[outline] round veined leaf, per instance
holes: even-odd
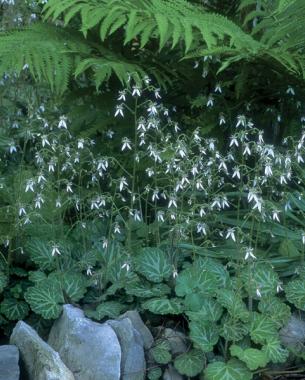
[[[216,362],[209,364],[204,372],[205,376],[205,380],[252,380],[253,375],[248,369],[245,364],[240,361],[236,359],[230,359],[227,363],[221,362]]]
[[[26,246],[26,249],[34,263],[38,265],[41,270],[52,270],[56,268],[56,263],[55,258],[52,254],[52,249],[49,244],[41,240],[35,239],[31,240]]]
[[[236,342],[242,339],[248,333],[248,329],[246,325],[243,323],[230,317],[228,317],[221,320],[220,333],[220,335],[226,339],[228,341],[234,341]]]
[[[298,280],[293,280],[288,283],[285,288],[285,291],[287,300],[299,309],[305,311],[305,279],[296,279]]]
[[[133,295],[140,298],[144,298],[161,297],[165,296],[171,293],[171,290],[168,285],[162,283],[151,286],[151,284],[147,281],[141,281],[140,279],[136,279],[133,281],[128,281],[125,287],[126,293],[130,295]]]
[[[154,359],[158,364],[165,364],[169,363],[172,359],[172,356],[170,352],[170,345],[168,341],[164,340],[163,340],[159,342],[158,341],[157,345],[150,349],[150,352]]]
[[[230,277],[228,272],[225,268],[223,264],[211,258],[206,258],[200,257],[195,261],[194,266],[195,266],[209,272],[214,274],[216,278],[219,287],[226,287]]]
[[[6,298],[2,301],[1,306],[1,312],[7,319],[12,320],[21,320],[25,318],[28,314],[29,312],[29,308],[27,303],[23,301],[18,301],[17,299],[13,298]]]
[[[250,370],[253,371],[260,367],[265,367],[269,361],[267,356],[266,353],[258,349],[252,348],[250,348],[244,349],[236,345],[232,345],[230,348],[231,355],[236,357],[245,363]]]
[[[102,319],[106,317],[113,318],[117,318],[121,313],[123,309],[124,311],[125,305],[115,301],[107,301],[97,306],[96,310],[98,318],[98,319]]]
[[[58,317],[62,309],[61,303],[65,302],[64,301],[62,292],[57,282],[48,280],[43,283],[27,289],[25,293],[25,299],[29,304],[32,310],[46,319],[53,319]]]
[[[213,350],[213,348],[218,341],[219,337],[219,329],[217,325],[209,322],[200,321],[202,322],[190,322],[190,338],[193,342],[196,347],[200,349],[204,352],[209,352]]]
[[[204,357],[202,353],[202,351],[194,349],[186,353],[180,355],[175,359],[174,364],[175,368],[177,369],[180,374],[185,375],[189,377],[193,377],[196,376],[203,370],[204,366]]]
[[[149,380],[158,380],[162,375],[162,371],[160,367],[154,367],[156,368],[151,368],[153,369],[148,370],[147,377]]]
[[[136,271],[140,274],[144,276],[150,281],[156,283],[162,282],[170,277],[172,273],[172,266],[168,256],[165,252],[158,248],[152,247],[146,247],[141,250],[135,259]]]
[[[225,308],[226,308],[229,314],[235,319],[239,319],[243,321],[244,322],[248,321],[249,317],[249,312],[247,308],[240,295],[232,290],[228,289],[222,289],[218,292],[217,297],[217,299],[220,304]]]
[[[277,338],[271,338],[273,339],[268,339],[267,344],[263,346],[262,351],[266,353],[268,360],[274,363],[285,363],[289,355],[289,351],[281,346],[281,341]]]
[[[249,329],[251,338],[253,342],[259,344],[263,344],[267,343],[269,339],[273,339],[278,337],[277,325],[268,316],[260,314],[256,312],[252,313],[252,318]]]
[[[271,298],[266,298],[261,300],[259,303],[258,307],[259,311],[263,314],[266,314],[270,319],[276,323],[279,328],[286,324],[291,316],[291,312],[290,307],[283,302],[278,298],[274,297],[269,297]]]
[[[44,272],[37,270],[39,271],[30,271],[28,276],[29,280],[36,284],[44,282],[47,278],[46,274]]]
[[[181,299],[175,298],[170,299],[164,298],[156,298],[147,301],[142,304],[143,309],[147,309],[153,313],[158,314],[164,315],[169,314],[179,314],[183,312],[183,308]]]
[[[204,297],[199,294],[191,294],[186,296],[185,301],[185,307],[187,311],[185,312],[190,319],[194,321],[203,321],[201,320],[215,322],[221,317],[223,310],[221,306],[217,301],[212,298]]]
[[[241,276],[243,280],[244,286],[250,295],[255,298],[261,298],[257,296],[257,289],[262,297],[275,295],[277,292],[277,287],[279,283],[279,278],[277,274],[271,266],[271,265],[259,263],[260,264],[254,264],[253,270],[251,270],[251,278],[249,278],[249,271],[246,267]]]
[[[215,294],[218,288],[218,284],[216,276],[211,272],[209,272],[193,265],[193,266],[186,269],[181,272],[177,278],[175,290],[177,295],[182,297],[188,294],[191,294],[195,292],[198,292],[206,296],[211,296]]]

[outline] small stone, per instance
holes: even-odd
[[[146,349],[147,350],[151,348],[154,342],[154,338],[153,338],[152,334],[148,328],[143,322],[137,310],[130,310],[132,311],[128,311],[121,315],[118,319],[129,318],[132,323],[133,327],[139,332],[143,340],[145,350]]]
[[[62,315],[54,324],[50,332],[48,342],[53,348],[59,352],[63,361],[72,371],[76,380],[120,380],[121,370],[121,349],[119,341],[112,327],[106,323],[102,324],[92,321],[84,316],[83,311],[71,305],[64,305]]]
[[[20,375],[19,362],[19,353],[18,348],[14,345],[2,345],[4,346],[0,346],[0,380],[19,380]]]
[[[179,374],[177,370],[171,365],[169,365],[167,369],[164,372],[163,376],[163,380],[182,380],[185,378],[180,374]]]
[[[51,348],[47,343],[42,340],[34,329],[21,320],[16,325],[10,339],[10,343],[15,345],[19,348],[21,360],[23,361],[28,376],[30,380],[75,380],[73,374],[65,365],[62,361],[58,353]]]
[[[300,353],[304,352],[305,334],[305,323],[302,319],[295,317],[297,316],[292,315],[289,320],[287,324],[280,331],[280,336],[282,344],[287,347],[292,348]]]
[[[188,349],[187,344],[187,337],[182,333],[173,329],[169,328],[165,328],[162,334],[162,338],[163,337],[169,342],[171,350],[172,355],[177,355],[185,353]]]
[[[119,340],[121,346],[122,354],[121,370],[122,376],[122,380],[144,380],[145,377],[146,365],[144,353],[143,341],[142,337],[138,331],[134,328],[132,323],[129,318],[124,318],[120,320],[112,320],[105,322],[112,327],[116,334]]]

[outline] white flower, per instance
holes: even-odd
[[[229,228],[227,231],[226,235],[226,239],[232,238],[231,239],[235,242],[236,242],[235,231],[235,229],[233,228]]]
[[[114,132],[114,131],[109,129],[109,130],[106,131],[106,136],[111,139],[113,138]]]
[[[287,181],[284,175],[281,175],[280,178],[280,183],[283,184],[287,184]]]
[[[156,88],[154,91],[155,98],[157,99],[161,99],[160,92],[160,88]]]
[[[30,221],[29,217],[26,217],[24,223],[24,225],[31,224],[31,219]]]
[[[19,216],[26,215],[26,211],[23,205],[20,205],[19,212]]]
[[[41,194],[38,194],[35,199],[35,208],[39,208],[39,209],[41,208],[41,204],[44,203],[44,199],[42,198]]]
[[[239,144],[236,136],[231,136],[230,139],[231,140],[229,145],[231,148],[234,144],[237,148],[239,145]]]
[[[130,264],[126,262],[120,267],[123,269],[125,268],[127,272],[130,270]]]
[[[54,172],[55,170],[55,162],[54,160],[50,160],[48,164],[48,171],[50,172]]]
[[[279,282],[276,289],[277,293],[278,293],[282,291],[283,291],[282,285],[281,281],[280,284]]]
[[[121,100],[126,101],[126,90],[122,90],[124,91],[119,91],[119,95],[117,99],[117,100]]]
[[[216,94],[218,91],[218,93],[222,93],[222,89],[220,83],[217,83],[214,90]]]
[[[236,128],[237,127],[241,126],[240,125],[245,127],[246,125],[246,117],[243,115],[238,115],[237,120]]]
[[[294,96],[295,94],[295,92],[292,86],[288,86],[287,90],[286,91],[287,94],[290,94]]]
[[[121,105],[117,105],[116,108],[115,114],[114,116],[116,117],[120,115],[120,116],[124,117],[123,106],[123,104],[119,104]]]
[[[85,142],[83,138],[81,139],[79,139],[77,145],[78,149],[83,149],[84,147],[84,142]]]
[[[245,253],[245,260],[247,260],[251,258],[254,259],[256,259],[256,257],[254,254],[253,255],[254,249],[250,247],[247,247]]]
[[[159,200],[160,199],[158,193],[159,195],[159,189],[155,189],[153,192],[152,199],[152,201]]]
[[[204,217],[202,216],[206,215],[206,213],[204,209],[204,208],[201,207],[199,211],[199,212],[200,217]]]
[[[137,127],[137,130],[145,132],[146,130],[145,123],[145,119],[141,118],[140,120],[139,118],[139,123]]]
[[[219,117],[219,125],[222,125],[226,123],[225,117],[224,114],[220,114]]]
[[[57,244],[53,244],[52,249],[52,254],[51,252],[52,256],[58,255],[61,255],[61,252],[59,250],[59,245]]]
[[[108,238],[107,240],[104,236],[102,239],[102,245],[103,249],[106,249],[108,246]]]
[[[9,150],[10,154],[12,154],[18,151],[17,150],[17,149],[14,143],[10,143],[9,146]]]
[[[157,108],[157,104],[152,102],[151,102],[147,110],[147,112],[148,112],[150,116],[154,116],[158,114]]]
[[[157,221],[160,222],[164,222],[164,212],[162,211],[158,211],[157,214]]]
[[[45,145],[50,145],[50,142],[48,140],[47,135],[42,135],[41,137],[42,143],[43,148]]]
[[[199,67],[199,61],[195,60],[197,61],[194,61],[194,64],[193,68],[195,69]]]
[[[128,186],[128,184],[126,179],[127,178],[123,176],[123,177],[120,178],[119,185],[119,189],[121,192],[124,188],[124,186]]]
[[[133,87],[132,96],[136,96],[140,97],[141,96],[140,87],[136,85],[134,86]]]
[[[146,168],[146,170],[145,170],[148,176],[148,177],[152,177],[154,174],[155,173],[153,169],[151,168]]]
[[[130,213],[134,218],[135,221],[141,221],[142,217],[141,219],[141,214],[139,210],[132,210],[134,211],[130,211]]]
[[[197,233],[201,233],[205,235],[207,234],[207,227],[206,223],[197,223]]]
[[[116,222],[114,225],[114,233],[116,233],[120,234],[121,232],[120,226],[119,223]]]
[[[169,199],[168,208],[171,208],[169,207],[174,206],[176,208],[177,208],[176,197],[174,196],[170,196]]]
[[[202,185],[202,180],[200,179],[196,181],[196,185],[195,185],[197,190],[200,190],[198,191],[203,190],[204,190],[203,183]]]
[[[261,293],[258,287],[256,290],[256,293],[257,297],[260,297],[258,298],[262,297]]]
[[[59,129],[64,128],[62,129],[67,129],[67,117],[65,116],[60,116],[60,121],[59,119],[58,127]]]
[[[244,148],[243,155],[248,155],[246,154],[251,155],[251,151],[248,143],[246,143]]]
[[[132,149],[131,146],[131,140],[129,138],[125,137],[122,140],[122,146],[121,151],[124,151],[126,149],[130,150]]]
[[[232,178],[238,177],[236,178],[240,179],[241,178],[240,171],[238,167],[236,166],[233,168],[234,172],[233,170]]]
[[[263,131],[259,131],[258,140],[259,143],[262,144],[264,143],[263,134],[264,132]]]
[[[56,208],[62,207],[61,206],[61,202],[60,198],[57,198],[56,201]]]
[[[29,179],[28,181],[27,179],[26,185],[25,192],[31,191],[34,192],[34,185],[35,183],[33,179]]]
[[[305,244],[305,231],[303,231],[302,234],[302,243]]]
[[[279,215],[280,211],[278,210],[273,210],[272,215],[272,219],[275,221],[280,222]]]
[[[87,276],[92,276],[93,274],[92,269],[94,268],[92,266],[88,266],[86,272]]]
[[[265,166],[264,172],[266,176],[267,177],[268,177],[272,176],[273,172],[272,171],[272,166],[271,162],[267,162]]]
[[[72,186],[72,182],[68,182],[66,186],[66,191],[69,192],[73,193]]]
[[[178,272],[176,268],[173,268],[173,271],[172,276],[174,279],[178,277]]]
[[[213,107],[214,103],[214,99],[212,95],[209,95],[208,97],[207,104],[206,102],[207,107]]]

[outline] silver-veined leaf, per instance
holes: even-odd
[[[170,298],[172,299],[164,298],[156,298],[147,301],[142,304],[143,309],[148,309],[148,310],[155,314],[159,314],[163,315],[170,314],[179,314],[183,312],[183,307],[182,302],[180,299],[176,298]]]
[[[185,375],[189,377],[193,377],[198,375],[203,370],[204,366],[204,357],[202,351],[194,349],[190,351],[182,354],[175,358],[174,365],[180,374]]]
[[[218,341],[219,337],[219,329],[217,325],[209,322],[199,321],[201,322],[190,322],[190,338],[193,342],[196,347],[200,349],[204,352],[209,352],[213,350],[213,348]]]
[[[29,307],[27,303],[23,301],[20,301],[14,298],[5,298],[2,302],[0,307],[1,311],[1,312],[7,319],[12,320],[21,320],[25,318],[28,315],[29,311]]]
[[[236,359],[230,359],[227,363],[221,362],[215,362],[209,364],[204,372],[205,377],[203,378],[206,380],[252,380],[252,373],[248,369],[245,364],[240,361]]]
[[[254,348],[248,348],[244,349],[236,345],[232,345],[230,348],[231,355],[236,357],[240,360],[245,363],[250,370],[253,371],[260,367],[265,367],[269,361],[267,356],[266,353],[258,349]]]

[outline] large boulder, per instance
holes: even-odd
[[[52,349],[49,345],[42,340],[34,329],[21,320],[16,325],[13,331],[10,339],[10,343],[16,345],[19,349],[21,358],[24,364],[28,376],[30,380],[75,380],[75,379],[72,373],[65,365],[62,361],[58,353]]]
[[[111,326],[115,332],[119,340],[122,352],[121,368],[122,380],[144,380],[145,377],[146,365],[144,353],[143,341],[142,337],[138,331],[134,328],[132,323],[129,318],[125,318],[118,320],[110,320],[106,323]]]
[[[18,348],[14,345],[2,345],[4,346],[0,346],[0,380],[19,380],[20,375],[19,362],[19,353]]]
[[[152,334],[148,328],[143,322],[137,310],[130,310],[132,311],[128,311],[121,315],[118,319],[120,319],[129,318],[135,330],[137,330],[141,336],[143,341],[144,347],[147,350],[151,348],[154,342],[154,338],[153,338]]]
[[[119,380],[121,373],[121,349],[119,341],[116,334],[113,329],[109,324],[102,324],[94,322],[85,317],[83,311],[71,305],[64,305],[62,315],[54,324],[50,332],[48,342],[60,355],[65,364],[69,367],[74,374],[75,380]]]

